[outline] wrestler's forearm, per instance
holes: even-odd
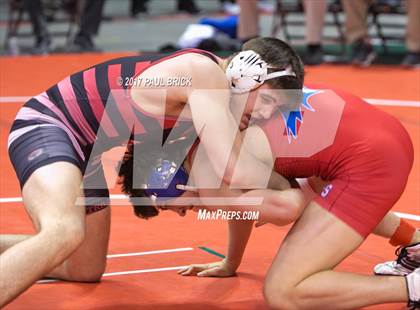
[[[304,195],[300,189],[290,189],[282,191],[272,190],[253,190],[245,192],[235,191],[223,189],[224,190],[218,191],[221,204],[209,206],[206,209],[213,210],[221,209],[225,211],[246,212],[253,212],[258,213],[258,221],[263,222],[268,222],[280,226],[288,224],[294,221],[299,217],[306,205],[306,201]],[[216,195],[214,191],[206,191],[200,190],[200,195],[205,205],[204,197],[208,198]],[[230,199],[223,202],[223,197],[227,197]]]
[[[228,220],[229,238],[228,249],[226,258],[226,262],[230,268],[236,270],[239,266],[242,260],[243,255],[249,239],[252,229],[254,221],[246,220]]]

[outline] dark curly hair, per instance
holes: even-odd
[[[297,76],[284,76],[268,80],[266,83],[274,89],[286,89],[295,90],[288,92],[288,105],[283,108],[292,110],[299,106],[302,100],[303,94],[302,90],[304,81],[304,65],[298,54],[285,42],[279,39],[270,37],[257,37],[245,42],[242,47],[242,51],[251,50],[259,54],[265,62],[274,68],[268,70],[269,73],[280,70],[283,70],[290,66],[295,74]]]
[[[130,202],[132,203],[135,215],[141,218],[146,219],[156,216],[160,213],[154,206],[150,205],[135,205],[132,198],[141,197],[145,197],[147,196],[144,189],[140,188],[133,188],[134,161],[134,155],[133,157],[135,141],[130,140],[123,158],[120,162],[120,169],[118,173],[119,178],[118,183],[121,187],[122,191],[130,197]],[[147,165],[143,163],[139,166],[144,166]],[[142,175],[146,175],[145,171]]]
[[[143,197],[148,197],[143,188],[133,188],[133,174],[139,172],[139,176],[136,175],[136,180],[140,180],[142,184],[147,184],[146,180],[151,168],[155,166],[161,159],[169,159],[176,162],[183,162],[186,158],[189,148],[196,139],[194,135],[182,137],[168,141],[167,147],[162,151],[161,145],[156,146],[156,143],[152,143],[143,138],[140,142],[135,142],[132,135],[123,158],[120,162],[118,174],[119,178],[118,183],[121,187],[122,191],[129,196],[134,210],[135,215],[143,219],[146,219],[157,216],[160,212],[152,205],[136,205],[134,198]],[[163,141],[165,142],[171,130],[164,129]],[[136,148],[142,148],[141,156],[133,156]]]

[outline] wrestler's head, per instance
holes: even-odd
[[[187,211],[193,209],[192,203],[188,204],[187,200],[191,201],[196,195],[194,192],[186,191],[177,188],[177,185],[187,185],[189,176],[186,157],[190,144],[182,140],[171,144],[171,142],[164,152],[159,148],[153,147],[147,142],[129,144],[123,159],[120,163],[119,178],[118,182],[121,186],[123,192],[128,195],[133,206],[135,215],[141,218],[146,219],[156,216],[163,210],[170,210],[175,212],[182,216],[186,215]],[[139,147],[139,151],[134,150]]]
[[[226,74],[232,90],[232,102],[231,107],[234,115],[238,115],[243,111],[241,124],[241,128],[248,124],[250,119],[269,119],[278,109],[288,109],[292,110],[300,104],[302,97],[302,90],[304,78],[304,67],[302,61],[294,50],[287,43],[275,38],[254,38],[243,44],[242,51],[230,57],[227,61]]]

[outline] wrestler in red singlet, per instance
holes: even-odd
[[[304,100],[300,111],[283,112],[266,122],[260,125],[268,138],[275,161],[275,170],[287,178],[318,176],[330,182],[314,200],[335,215],[365,237],[371,232],[400,197],[405,187],[413,162],[413,147],[409,135],[401,124],[393,117],[353,95],[335,89],[315,90],[316,86],[310,86],[314,89],[304,89]]]

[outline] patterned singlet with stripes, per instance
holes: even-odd
[[[99,137],[106,138],[101,143],[103,151],[127,143],[127,137],[134,135],[135,140],[141,140],[144,136],[153,131],[172,128],[176,125],[177,129],[184,133],[193,129],[191,120],[177,122],[176,118],[154,116],[142,110],[131,98],[129,91],[132,84],[130,80],[139,76],[144,70],[163,61],[189,53],[196,53],[204,55],[217,63],[216,57],[205,51],[194,49],[187,49],[168,55],[151,55],[124,57],[104,62],[69,76],[39,95],[34,97],[27,102],[19,112],[12,127],[9,139],[9,146],[18,138],[35,127],[42,126],[57,126],[66,132],[82,162],[88,161],[93,147]]]

